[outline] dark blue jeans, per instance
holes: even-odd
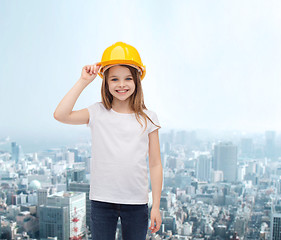
[[[91,232],[93,240],[115,240],[116,230],[118,219],[120,215],[121,222],[122,236],[123,240],[145,240],[148,228],[148,204],[139,204],[135,205],[129,204],[120,204],[91,200]]]

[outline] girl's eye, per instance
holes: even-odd
[[[113,81],[117,80],[119,79],[115,78],[113,79],[111,80]],[[132,78],[126,78],[126,80],[132,80]]]

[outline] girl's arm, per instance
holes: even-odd
[[[158,129],[150,133],[149,134],[149,163],[150,175],[152,190],[152,194],[153,202],[150,216],[151,218],[151,226],[148,228],[151,229],[153,233],[157,232],[160,228],[162,222],[160,212],[160,203],[162,187],[163,171],[161,160],[160,148],[158,132]]]
[[[155,130],[149,134],[149,163],[150,175],[152,190],[153,203],[152,207],[158,208],[159,210],[160,204],[161,194],[162,188],[162,184],[163,172],[161,160],[160,147],[159,141],[158,130]]]
[[[58,105],[54,113],[54,118],[59,121],[63,123],[72,124],[85,124],[89,122],[89,113],[87,109],[88,108],[85,108],[81,110],[76,111],[72,111],[75,104],[82,91],[94,80],[97,75],[100,65],[96,64],[92,65],[87,65],[83,67],[82,71],[81,76],[79,79],[66,95],[64,97]]]

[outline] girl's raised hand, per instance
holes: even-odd
[[[99,69],[102,66],[98,63],[96,63],[92,65],[86,65],[82,68],[81,79],[87,82],[88,83],[92,82],[96,77],[98,73]]]

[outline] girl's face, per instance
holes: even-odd
[[[109,68],[108,78],[108,82],[109,90],[113,97],[113,99],[123,101],[128,100],[130,96],[134,93],[135,89],[135,85],[132,74],[131,74],[130,70],[126,67],[117,65]]]

